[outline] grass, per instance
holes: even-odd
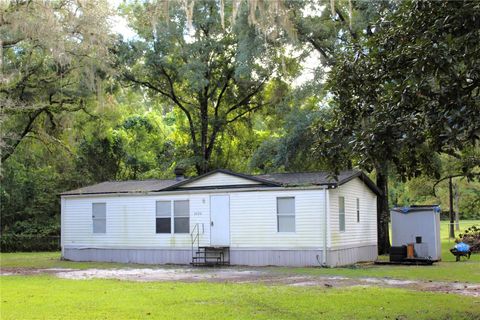
[[[153,266],[128,264],[105,262],[77,262],[61,260],[61,252],[21,252],[19,253],[0,253],[0,267],[5,268],[25,268],[29,269],[38,268],[62,268],[85,269],[94,268],[105,269],[134,267],[136,268],[147,267],[151,268]]]
[[[321,268],[289,268],[277,267],[267,268],[275,272],[300,274],[319,275],[345,276],[352,277],[385,277],[401,279],[414,279],[438,281],[455,281],[476,283],[480,283],[480,254],[475,254],[468,261],[455,262],[454,256],[448,251],[454,244],[453,240],[448,240],[448,224],[443,221],[441,227],[442,249],[442,262],[436,263],[432,266],[397,266],[357,265],[349,267],[325,269]],[[104,269],[117,268],[134,268],[152,267],[148,265],[139,265],[115,263],[91,262],[76,262],[60,260],[60,253],[56,252],[45,252],[41,253],[0,253],[0,267],[5,268],[73,268],[77,269],[98,268]],[[480,225],[480,221],[461,221],[461,230],[475,224]]]
[[[448,239],[448,223],[442,220],[441,229],[442,251],[442,261],[434,264],[433,266],[399,266],[363,265],[361,264],[349,267],[328,269],[312,268],[271,268],[277,272],[316,275],[347,276],[348,277],[386,277],[400,279],[410,279],[440,281],[455,281],[475,283],[480,283],[480,254],[476,254],[472,255],[470,260],[463,260],[460,262],[455,262],[455,257],[448,251],[454,244],[453,239]],[[476,220],[466,220],[461,222],[460,229],[463,230],[472,225],[480,225],[480,221]]]
[[[319,287],[295,287],[283,285],[245,284],[225,283],[135,282],[115,280],[67,280],[44,274],[40,275],[0,277],[0,319],[187,319],[191,318],[208,319],[348,319],[480,319],[480,299],[450,294],[414,291],[400,289],[373,287],[327,288]],[[337,275],[353,277],[387,277],[403,279],[480,282],[480,255],[474,255],[470,261],[455,262],[448,250],[454,243],[448,242],[447,225],[442,223],[443,261],[431,267],[358,265],[353,267],[328,269],[316,268],[264,268],[272,271],[298,274]],[[61,261],[59,252],[49,253],[0,253],[0,267],[5,268],[73,268],[77,269],[104,268],[151,267],[151,266],[111,263]],[[461,227],[467,227],[480,221],[463,221]]]
[[[336,289],[257,285],[212,283],[138,282],[107,280],[66,280],[45,275],[41,276],[14,276],[1,278],[1,319],[188,319],[192,318],[207,319],[377,319],[480,319],[480,299],[451,295],[383,288],[363,287]]]

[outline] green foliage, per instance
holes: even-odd
[[[3,174],[0,186],[0,216],[2,223],[1,228],[2,236],[12,234],[33,235],[41,237],[56,236],[60,235],[60,201],[58,194],[68,188],[74,188],[76,180],[73,171],[72,164],[64,150],[58,148],[54,151],[51,146],[48,148],[38,143],[34,140],[27,140],[19,147],[16,152],[3,166]]]
[[[13,234],[2,234],[0,237],[0,248],[2,252],[23,252],[40,251],[44,252],[53,251],[57,251],[61,250],[61,243],[60,236],[39,236],[35,235]]]
[[[422,172],[439,176],[430,154],[437,152],[446,152],[460,158],[463,152],[475,147],[479,137],[478,119],[480,119],[480,106],[477,97],[479,93],[478,76],[479,57],[477,53],[479,36],[478,19],[480,9],[477,2],[406,1],[395,11],[386,15],[377,23],[376,30],[372,35],[352,40],[351,45],[338,54],[339,62],[332,71],[330,78],[330,86],[337,105],[337,136],[346,138],[358,160],[358,164],[367,169],[378,167],[378,163],[392,162],[400,175],[412,177]],[[466,171],[471,171],[474,161]]]
[[[184,166],[190,176],[215,168],[227,168],[242,172],[337,170],[354,167],[372,171],[392,203],[403,205],[440,203],[443,209],[448,207],[447,187],[444,181],[436,187],[437,198],[433,194],[433,185],[440,176],[463,174],[467,179],[457,178],[459,211],[462,218],[474,218],[480,215],[480,185],[471,180],[478,171],[479,159],[478,132],[479,116],[478,93],[479,73],[478,36],[479,6],[476,2],[352,1],[351,18],[348,0],[334,1],[335,17],[326,9],[319,15],[307,13],[325,5],[323,1],[290,1],[280,4],[283,18],[285,4],[299,41],[286,40],[285,33],[275,28],[265,29],[265,21],[254,23],[267,8],[256,2],[240,2],[234,23],[228,19],[222,23],[221,6],[229,18],[234,12],[231,2],[197,0],[191,10],[169,5],[169,23],[159,15],[157,3],[136,1],[123,4],[121,12],[139,36],[113,46],[107,23],[110,11],[103,1],[84,3],[79,15],[69,15],[80,3],[76,1],[62,0],[58,4],[22,1],[1,3],[0,27],[2,74],[0,81],[2,170],[0,187],[1,233],[8,236],[13,234],[51,236],[59,234],[59,192],[106,180],[172,178],[174,166]],[[313,50],[320,54],[323,65],[305,67],[316,70],[314,80],[297,87],[290,85],[303,72],[301,63]],[[332,68],[325,88],[326,65]],[[388,205],[383,204],[383,211],[388,216]],[[252,13],[249,4],[259,10]],[[119,77],[111,79],[111,70]]]
[[[458,235],[458,241],[461,241],[470,245],[470,250],[473,252],[479,253],[480,251],[480,227],[473,225],[465,230],[464,233]]]
[[[238,122],[269,104],[264,98],[263,92],[267,82],[276,72],[280,72],[277,67],[282,58],[282,52],[279,48],[280,43],[269,43],[248,21],[248,6],[242,2],[239,7],[238,18],[233,26],[228,20],[222,27],[222,18],[219,12],[220,3],[213,1],[195,1],[192,11],[192,26],[184,10],[176,6],[169,9],[169,15],[176,23],[170,23],[159,18],[154,9],[156,4],[146,3],[135,3],[124,6],[124,12],[140,37],[128,43],[119,43],[118,48],[120,61],[123,65],[122,73],[124,81],[146,90],[151,98],[162,102],[164,108],[176,108],[175,116],[184,118],[178,124],[177,128],[187,135],[190,152],[185,163],[192,165],[197,173],[204,173],[213,167],[212,158],[216,152],[222,152],[218,149],[220,136],[229,131]],[[289,60],[285,69],[296,73],[294,60]],[[232,10],[230,3],[224,9]]]
[[[406,206],[415,204],[420,205],[427,205],[438,204],[445,211],[449,211],[449,200],[448,181],[444,181],[436,186],[436,197],[433,192],[433,187],[436,182],[434,178],[423,175],[408,180],[405,182],[397,181],[392,183],[390,189],[390,201],[393,205]],[[468,181],[466,178],[454,179],[454,211],[458,210],[461,219],[480,219],[480,183],[477,181]]]
[[[89,141],[84,138],[80,143],[78,153],[77,170],[90,173],[92,181],[98,182],[111,180],[116,178],[120,170],[120,162],[124,154],[122,142],[116,135],[112,137],[106,137],[102,138],[98,137],[92,137],[90,141]]]
[[[331,117],[331,110],[323,106],[319,107],[317,99],[306,100],[301,108],[293,107],[284,117],[283,126],[279,128],[277,135],[266,139],[262,143],[252,156],[250,165],[253,170],[258,169],[263,172],[296,171],[308,171],[321,170],[325,167],[325,163],[320,159],[314,157],[310,151],[312,142],[312,127],[320,122],[328,122]],[[301,101],[293,100],[297,103],[301,103]],[[281,116],[277,116],[276,119],[281,119]]]
[[[112,38],[109,31],[108,22],[110,11],[105,1],[91,1],[83,3],[72,0],[62,0],[54,2],[24,1],[1,1],[0,6],[0,70],[0,104],[1,108],[0,120],[2,124],[0,134],[1,161],[6,161],[27,135],[54,140],[61,126],[62,114],[82,110],[87,112],[91,104],[107,73],[111,55],[109,49]]]
[[[480,7],[477,2],[404,1],[392,11],[381,12],[381,17],[367,33],[351,33],[346,45],[339,47],[336,53],[336,62],[329,76],[328,83],[333,99],[333,106],[335,115],[331,129],[321,124],[317,128],[318,137],[315,148],[317,156],[325,159],[332,171],[337,172],[341,169],[355,165],[367,171],[375,170],[378,186],[384,194],[378,203],[379,245],[382,251],[388,248],[388,176],[391,166],[402,179],[426,174],[440,179],[441,171],[436,153],[447,153],[460,159],[477,148],[480,136],[479,125],[480,114],[479,95],[479,71],[480,59],[478,54],[480,30],[478,26]],[[470,159],[468,155],[469,161],[463,161],[462,173],[472,178],[479,163],[479,158]]]

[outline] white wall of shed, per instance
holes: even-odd
[[[377,245],[377,223],[376,194],[370,190],[360,178],[356,178],[335,189],[328,190],[329,196],[329,201],[328,228],[329,232],[328,241],[328,247],[333,249],[337,248],[352,247],[363,245]],[[340,232],[339,227],[339,199],[342,195],[345,199],[345,231]],[[358,197],[360,200],[360,222],[357,222],[356,201]]]
[[[432,209],[426,209],[422,211],[411,211],[406,214],[391,210],[392,240],[392,246],[401,246],[416,242],[416,236],[422,236],[422,243],[426,244],[428,249],[428,256],[435,260],[441,260],[441,254],[440,223],[440,215]]]
[[[61,235],[60,239],[61,249],[61,255],[63,258],[65,253],[64,250],[64,246],[65,234],[64,236],[65,228],[65,223],[64,221],[66,205],[66,199],[62,197],[61,200],[61,217],[60,215],[61,221]]]

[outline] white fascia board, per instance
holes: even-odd
[[[151,192],[143,192],[121,193],[109,193],[87,194],[61,195],[61,198],[74,198],[97,197],[112,197],[135,196],[150,196],[173,195],[179,195],[184,194],[188,195],[193,194],[200,194],[223,193],[235,192],[270,191],[307,190],[324,190],[328,189],[328,186],[308,186],[306,187],[255,187],[251,188],[211,189],[186,190],[182,190]]]

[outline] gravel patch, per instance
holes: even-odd
[[[388,278],[352,278],[337,276],[292,275],[274,272],[267,270],[231,268],[214,268],[210,269],[182,267],[170,267],[166,268],[134,268],[112,269],[99,269],[93,268],[84,270],[59,268],[43,269],[29,269],[25,268],[5,269],[0,270],[0,276],[51,274],[63,279],[81,280],[98,279],[112,279],[143,282],[156,281],[171,281],[194,282],[204,281],[211,282],[252,283],[260,283],[268,285],[286,285],[298,287],[316,287],[331,288],[360,286],[371,287],[401,288],[420,291],[436,292],[457,294],[476,297],[480,297],[480,284],[474,284],[454,282],[444,282],[394,279]]]

